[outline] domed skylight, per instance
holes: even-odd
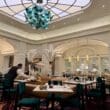
[[[53,16],[53,21],[62,19],[63,18],[68,17],[81,11],[82,10],[83,10],[89,6],[91,2],[91,0],[43,0],[43,2],[44,3],[40,4],[37,5],[41,5],[46,9],[50,10]],[[37,0],[0,0],[0,11],[4,13],[9,15],[9,16],[13,17],[17,20],[23,21],[24,23],[25,19],[24,12],[25,12],[25,8],[30,7],[34,4],[32,3],[37,4]]]

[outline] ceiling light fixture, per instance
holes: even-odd
[[[41,6],[40,5],[42,2],[43,4],[43,0],[37,0],[37,4],[35,4],[34,2],[32,6],[25,9],[25,18],[27,23],[31,25],[34,29],[48,29],[48,24],[49,26],[51,19],[52,21],[52,16],[50,11]],[[39,5],[37,5],[38,3]]]

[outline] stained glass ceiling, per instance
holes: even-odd
[[[50,10],[53,16],[53,21],[61,19],[69,16],[76,13],[76,12],[80,12],[82,10],[86,8],[90,5],[91,1],[92,0],[43,0],[43,3],[42,4],[38,4],[37,1],[38,0],[0,0],[0,11],[10,16],[11,17],[16,19],[16,20],[25,22],[25,18],[24,14],[25,12],[25,8],[30,7],[34,4],[42,5],[44,8]]]

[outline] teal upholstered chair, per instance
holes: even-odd
[[[19,82],[19,84],[17,86],[17,98],[15,108],[20,110],[22,107],[31,107],[32,109],[33,110],[39,110],[40,106],[40,99],[36,98],[24,98],[25,90],[26,86],[25,88],[25,83],[23,82]]]
[[[13,82],[8,78],[4,78],[3,81],[3,99],[9,101],[15,98],[16,92],[16,87],[13,87]]]
[[[4,77],[3,79],[2,75],[0,75],[0,102],[3,98],[3,83]]]
[[[83,94],[84,96],[83,91],[83,85],[79,84],[76,86],[76,93],[71,96],[68,97],[62,100],[62,107],[61,105],[62,109],[63,110],[67,107],[78,108],[76,109],[82,110],[83,109],[82,102],[84,101],[83,98]]]
[[[105,94],[105,80],[103,80],[99,77],[98,79],[97,77],[96,88],[94,89],[92,89],[87,92],[86,97],[87,97],[86,100],[87,98],[87,103],[90,102],[88,103],[92,102],[96,102],[96,104],[99,110],[99,106],[100,108],[102,106],[103,108],[105,96],[106,92]]]
[[[93,97],[98,98],[96,97],[103,98],[105,95],[105,80],[102,80],[101,76],[100,78],[99,76],[96,80],[96,88],[89,90],[87,94],[87,97]]]

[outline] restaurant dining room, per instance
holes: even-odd
[[[110,110],[110,1],[108,0],[0,0],[0,110]]]

